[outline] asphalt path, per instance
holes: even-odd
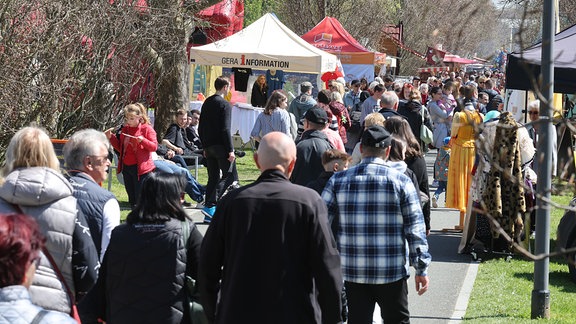
[[[451,229],[458,224],[459,216],[458,210],[443,208],[444,194],[442,194],[438,202],[439,208],[432,208],[431,217],[431,232],[428,239],[432,261],[428,274],[430,279],[429,289],[424,295],[420,296],[416,293],[414,279],[414,270],[408,283],[409,291],[409,307],[411,315],[411,323],[453,323],[460,322],[465,313],[469,298],[474,282],[477,270],[477,263],[472,261],[470,256],[458,254],[457,250],[461,237],[460,233],[452,231],[445,231],[445,229]],[[205,233],[207,225],[202,224],[203,217],[199,209],[187,209],[188,214],[196,223],[201,233]],[[431,151],[426,156],[430,184],[432,184],[433,168],[435,157],[435,151]],[[431,193],[436,189],[431,186]],[[378,323],[376,315],[374,323]]]

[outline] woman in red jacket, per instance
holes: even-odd
[[[118,133],[114,137],[113,128],[106,130],[105,133],[114,149],[120,153],[118,165],[118,173],[122,172],[125,188],[127,192],[130,204],[132,208],[136,205],[139,196],[141,184],[148,174],[155,169],[151,153],[156,151],[158,146],[156,132],[150,124],[146,113],[146,109],[141,103],[127,105],[124,109],[125,123]]]

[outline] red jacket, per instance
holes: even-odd
[[[156,151],[158,145],[156,132],[150,124],[139,124],[138,127],[123,126],[120,137],[112,136],[110,140],[111,145],[120,153],[117,171],[119,174],[122,170],[123,165],[132,165],[137,164],[138,172],[139,176],[153,171],[155,168],[151,153]],[[123,135],[126,134],[137,137],[142,135],[144,138],[139,144],[138,139]]]

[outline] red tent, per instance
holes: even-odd
[[[204,29],[208,39],[208,43],[225,38],[243,29],[244,13],[244,5],[242,0],[224,0],[216,4],[200,11],[196,16],[206,21],[210,22],[210,27]]]
[[[376,59],[380,60],[385,60],[385,54],[368,50],[357,41],[352,35],[348,33],[337,19],[332,17],[326,17],[308,32],[300,37],[316,47],[326,51],[340,56],[342,64],[374,64]]]

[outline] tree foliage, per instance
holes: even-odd
[[[216,1],[183,1],[151,0],[147,2],[134,0],[103,1],[99,0],[5,0],[0,5],[0,111],[4,115],[0,122],[0,161],[9,140],[18,129],[33,122],[45,128],[52,137],[66,138],[78,129],[91,127],[102,130],[119,122],[123,106],[133,100],[140,101],[150,106],[155,97],[157,130],[163,131],[175,110],[187,103],[186,76],[186,43],[194,25],[194,13]],[[139,83],[143,85],[134,90],[133,86]]]

